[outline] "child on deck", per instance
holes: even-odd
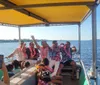
[[[19,73],[21,70],[21,65],[19,61],[15,60],[12,62],[13,67],[14,65],[14,71],[13,69],[14,74]]]
[[[38,72],[38,85],[48,85],[50,83],[56,83],[62,85],[61,77],[56,77],[58,76],[52,77],[51,74],[53,71],[53,69],[49,67],[49,60],[46,58],[44,58],[42,62],[43,63],[37,66]]]
[[[13,69],[13,65],[11,64],[9,64],[5,67],[7,68],[9,77],[12,77],[14,74]]]

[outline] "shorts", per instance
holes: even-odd
[[[69,60],[63,63],[64,62],[59,63],[62,64],[65,66],[71,66],[71,62],[74,60]]]

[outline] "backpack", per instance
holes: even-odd
[[[40,71],[38,75],[39,75],[39,78],[43,81],[47,83],[51,81],[50,72],[47,70],[44,70]]]

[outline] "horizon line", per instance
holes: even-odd
[[[4,41],[2,40],[6,41],[10,41],[8,40],[15,41],[20,40],[18,39],[0,39],[0,41]],[[64,39],[64,40],[65,40],[70,41],[78,41],[78,39],[70,40]],[[51,39],[35,39],[38,40],[51,40],[52,41]],[[63,41],[63,40],[63,39],[52,39],[54,40]],[[81,40],[89,41],[93,39],[85,39],[87,40],[83,39]],[[20,39],[23,40],[33,40],[31,39]],[[96,39],[99,40],[100,40],[100,39]]]

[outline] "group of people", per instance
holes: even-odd
[[[17,55],[17,58],[16,58],[18,62],[22,63],[20,68],[23,69],[23,62],[27,61],[28,60],[34,61],[35,59],[38,63],[38,60],[42,61],[40,62],[40,65],[37,66],[39,70],[40,69],[42,68],[44,71],[44,69],[50,71],[51,75],[50,73],[51,79],[49,80],[55,83],[60,83],[62,85],[62,80],[59,80],[62,78],[59,76],[63,67],[67,65],[71,65],[72,67],[72,79],[74,79],[74,74],[76,70],[76,63],[75,63],[73,59],[72,61],[72,52],[76,52],[76,48],[75,46],[71,48],[70,46],[70,42],[67,41],[64,45],[64,43],[61,43],[59,46],[56,40],[52,41],[52,46],[49,46],[46,41],[42,40],[44,41],[41,41],[41,44],[42,46],[39,45],[35,39],[34,36],[31,36],[31,37],[33,41],[29,43],[29,47],[26,47],[26,46],[25,42],[21,41],[20,46],[11,54],[6,58],[14,57],[12,56]],[[40,80],[42,79],[39,76],[38,80],[38,82],[39,80],[38,85],[44,85],[42,83],[44,82]],[[33,46],[36,45],[36,48]],[[30,61],[29,63],[31,64]],[[41,62],[42,62],[42,66],[41,63]]]
[[[35,48],[34,47],[34,43],[32,42],[29,43],[29,47],[26,47],[26,43],[23,41],[21,41],[20,46],[16,49],[15,49],[13,53],[8,56],[7,58],[13,57],[17,55],[17,60],[21,62],[27,60],[25,59],[37,60],[37,59],[39,56],[39,51]]]
[[[58,84],[62,85],[62,78],[61,81],[58,81],[61,79],[57,79],[62,77],[58,76],[60,75],[61,71],[64,66],[68,65],[72,66],[72,74],[71,78],[74,79],[74,74],[76,71],[76,64],[74,60],[72,60],[72,52],[76,52],[76,48],[74,45],[71,49],[70,44],[70,42],[68,41],[64,44],[65,43],[61,43],[59,46],[56,40],[52,41],[52,46],[50,47],[47,43],[46,41],[42,41],[42,46],[39,46],[34,37],[33,35],[32,38],[32,39],[36,46],[40,51],[41,60],[43,61],[48,59],[49,64],[48,66],[44,64],[45,69],[50,71],[51,73],[51,78],[52,76],[51,80],[52,82],[56,83],[60,83]],[[38,85],[41,85],[41,82],[38,82]],[[52,80],[53,77],[53,81]]]

